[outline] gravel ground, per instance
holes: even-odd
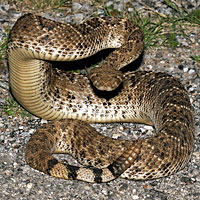
[[[183,199],[187,200],[200,199],[200,100],[200,68],[199,64],[190,58],[194,55],[199,55],[199,47],[200,43],[199,34],[199,28],[193,27],[189,31],[190,41],[180,36],[178,38],[180,45],[174,50],[166,48],[154,49],[147,50],[143,56],[143,60],[139,69],[144,70],[162,71],[173,75],[181,80],[189,92],[190,98],[195,110],[195,116],[196,136],[194,152],[190,161],[184,169],[174,175],[168,177],[150,181],[134,181],[118,179],[108,183],[100,184],[89,184],[84,182],[60,180],[40,173],[32,169],[25,163],[24,156],[25,144],[30,136],[41,123],[46,123],[46,121],[33,116],[21,118],[23,116],[17,113],[13,116],[9,116],[3,111],[2,107],[11,96],[9,92],[8,72],[6,61],[2,61],[0,69],[0,146],[0,199],[17,199],[22,200],[41,199],[80,200],[78,199],[102,200],[107,199],[112,200],[121,199],[126,200],[130,199],[161,200]],[[79,22],[93,14],[103,15],[103,9],[96,7],[87,1],[75,1],[68,9],[68,15],[46,11],[43,16],[67,22],[72,21]],[[98,130],[114,137],[135,139],[144,134],[152,135],[152,128],[148,126],[131,124],[127,123],[123,124],[98,124],[94,125]],[[8,26],[12,26],[18,17],[23,13],[17,10],[15,6],[9,5],[0,1],[0,42],[6,37]],[[165,6],[161,5],[161,1],[155,1],[143,1],[152,8],[156,9],[164,14],[169,14],[173,11]],[[106,6],[113,6],[116,10],[121,11],[126,8],[124,2],[130,1],[115,1],[105,1]],[[185,1],[185,7],[191,9],[196,6],[195,1]],[[135,2],[135,7],[139,9],[143,6]],[[133,11],[131,6],[127,8],[129,12]]]

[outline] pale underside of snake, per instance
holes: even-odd
[[[26,147],[26,162],[32,167],[51,176],[73,180],[80,180],[88,182],[107,182],[119,177],[138,180],[152,179],[170,175],[183,168],[188,161],[193,150],[194,136],[194,124],[193,109],[186,91],[181,83],[175,78],[165,73],[145,72],[139,71],[122,73],[120,69],[137,58],[143,50],[143,34],[139,27],[129,20],[114,18],[92,18],[79,25],[63,24],[31,14],[26,14],[17,21],[10,33],[8,45],[8,57],[10,77],[10,86],[12,93],[18,102],[26,109],[35,115],[45,119],[54,120],[45,125],[33,134]],[[88,122],[132,122],[148,124],[155,126],[156,136],[133,141],[113,139],[102,135],[89,125]],[[106,48],[116,48],[98,67],[91,70],[88,75],[73,73],[52,66],[49,61],[70,61],[88,57]],[[73,166],[57,160],[52,154],[65,153],[72,155],[83,167]],[[98,90],[108,90],[102,92]]]

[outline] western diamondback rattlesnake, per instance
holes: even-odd
[[[193,109],[186,91],[178,80],[165,73],[143,72],[128,72],[124,74],[117,70],[137,58],[143,49],[143,35],[140,29],[131,21],[117,18],[94,18],[85,22],[78,26],[59,23],[31,14],[27,14],[19,19],[11,30],[8,45],[8,56],[10,75],[10,85],[13,95],[24,108],[36,115],[43,118],[52,120],[59,119],[44,126],[33,134],[26,147],[26,161],[32,167],[47,174],[60,178],[80,180],[91,182],[104,182],[112,180],[120,176],[129,179],[151,179],[169,175],[184,167],[192,153],[194,140],[194,128]],[[118,140],[103,136],[97,132],[87,122],[136,122],[154,125],[157,135],[153,137],[134,141]],[[47,60],[59,61],[80,59],[91,55],[104,48],[117,48],[102,62],[100,67],[91,71],[89,76],[96,88],[103,90],[112,90],[116,87],[115,94],[107,98],[99,97],[87,76],[68,72],[53,67]],[[86,167],[72,166],[66,163],[62,163],[52,156],[53,153],[69,153]]]

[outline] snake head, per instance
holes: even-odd
[[[112,70],[107,68],[107,69],[103,67],[96,67],[98,68],[94,68],[90,71],[88,76],[91,81],[95,87],[99,90],[104,91],[112,91],[119,87],[119,86],[123,81],[123,74],[121,71],[113,69]]]

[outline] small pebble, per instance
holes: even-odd
[[[112,4],[113,6],[113,1],[109,1],[104,5],[107,7],[111,6]]]
[[[83,21],[84,15],[81,13],[77,13],[79,14],[75,14],[73,19],[77,22],[79,22]]]
[[[179,67],[178,68],[181,70],[183,70],[184,66],[181,64],[177,66]]]
[[[135,200],[139,199],[139,196],[138,195],[134,195],[133,194],[132,199]]]
[[[82,7],[82,5],[78,3],[74,2],[72,5],[72,8],[75,13],[79,11],[77,10],[80,10]]]
[[[161,64],[165,64],[166,61],[162,60],[160,62]]]
[[[33,184],[32,183],[28,183],[27,185],[27,189],[30,190],[33,186]]]
[[[102,193],[105,195],[109,194],[108,193],[108,191],[104,189],[103,188]]]
[[[195,73],[195,70],[191,69],[188,71],[188,74],[191,74]]]

